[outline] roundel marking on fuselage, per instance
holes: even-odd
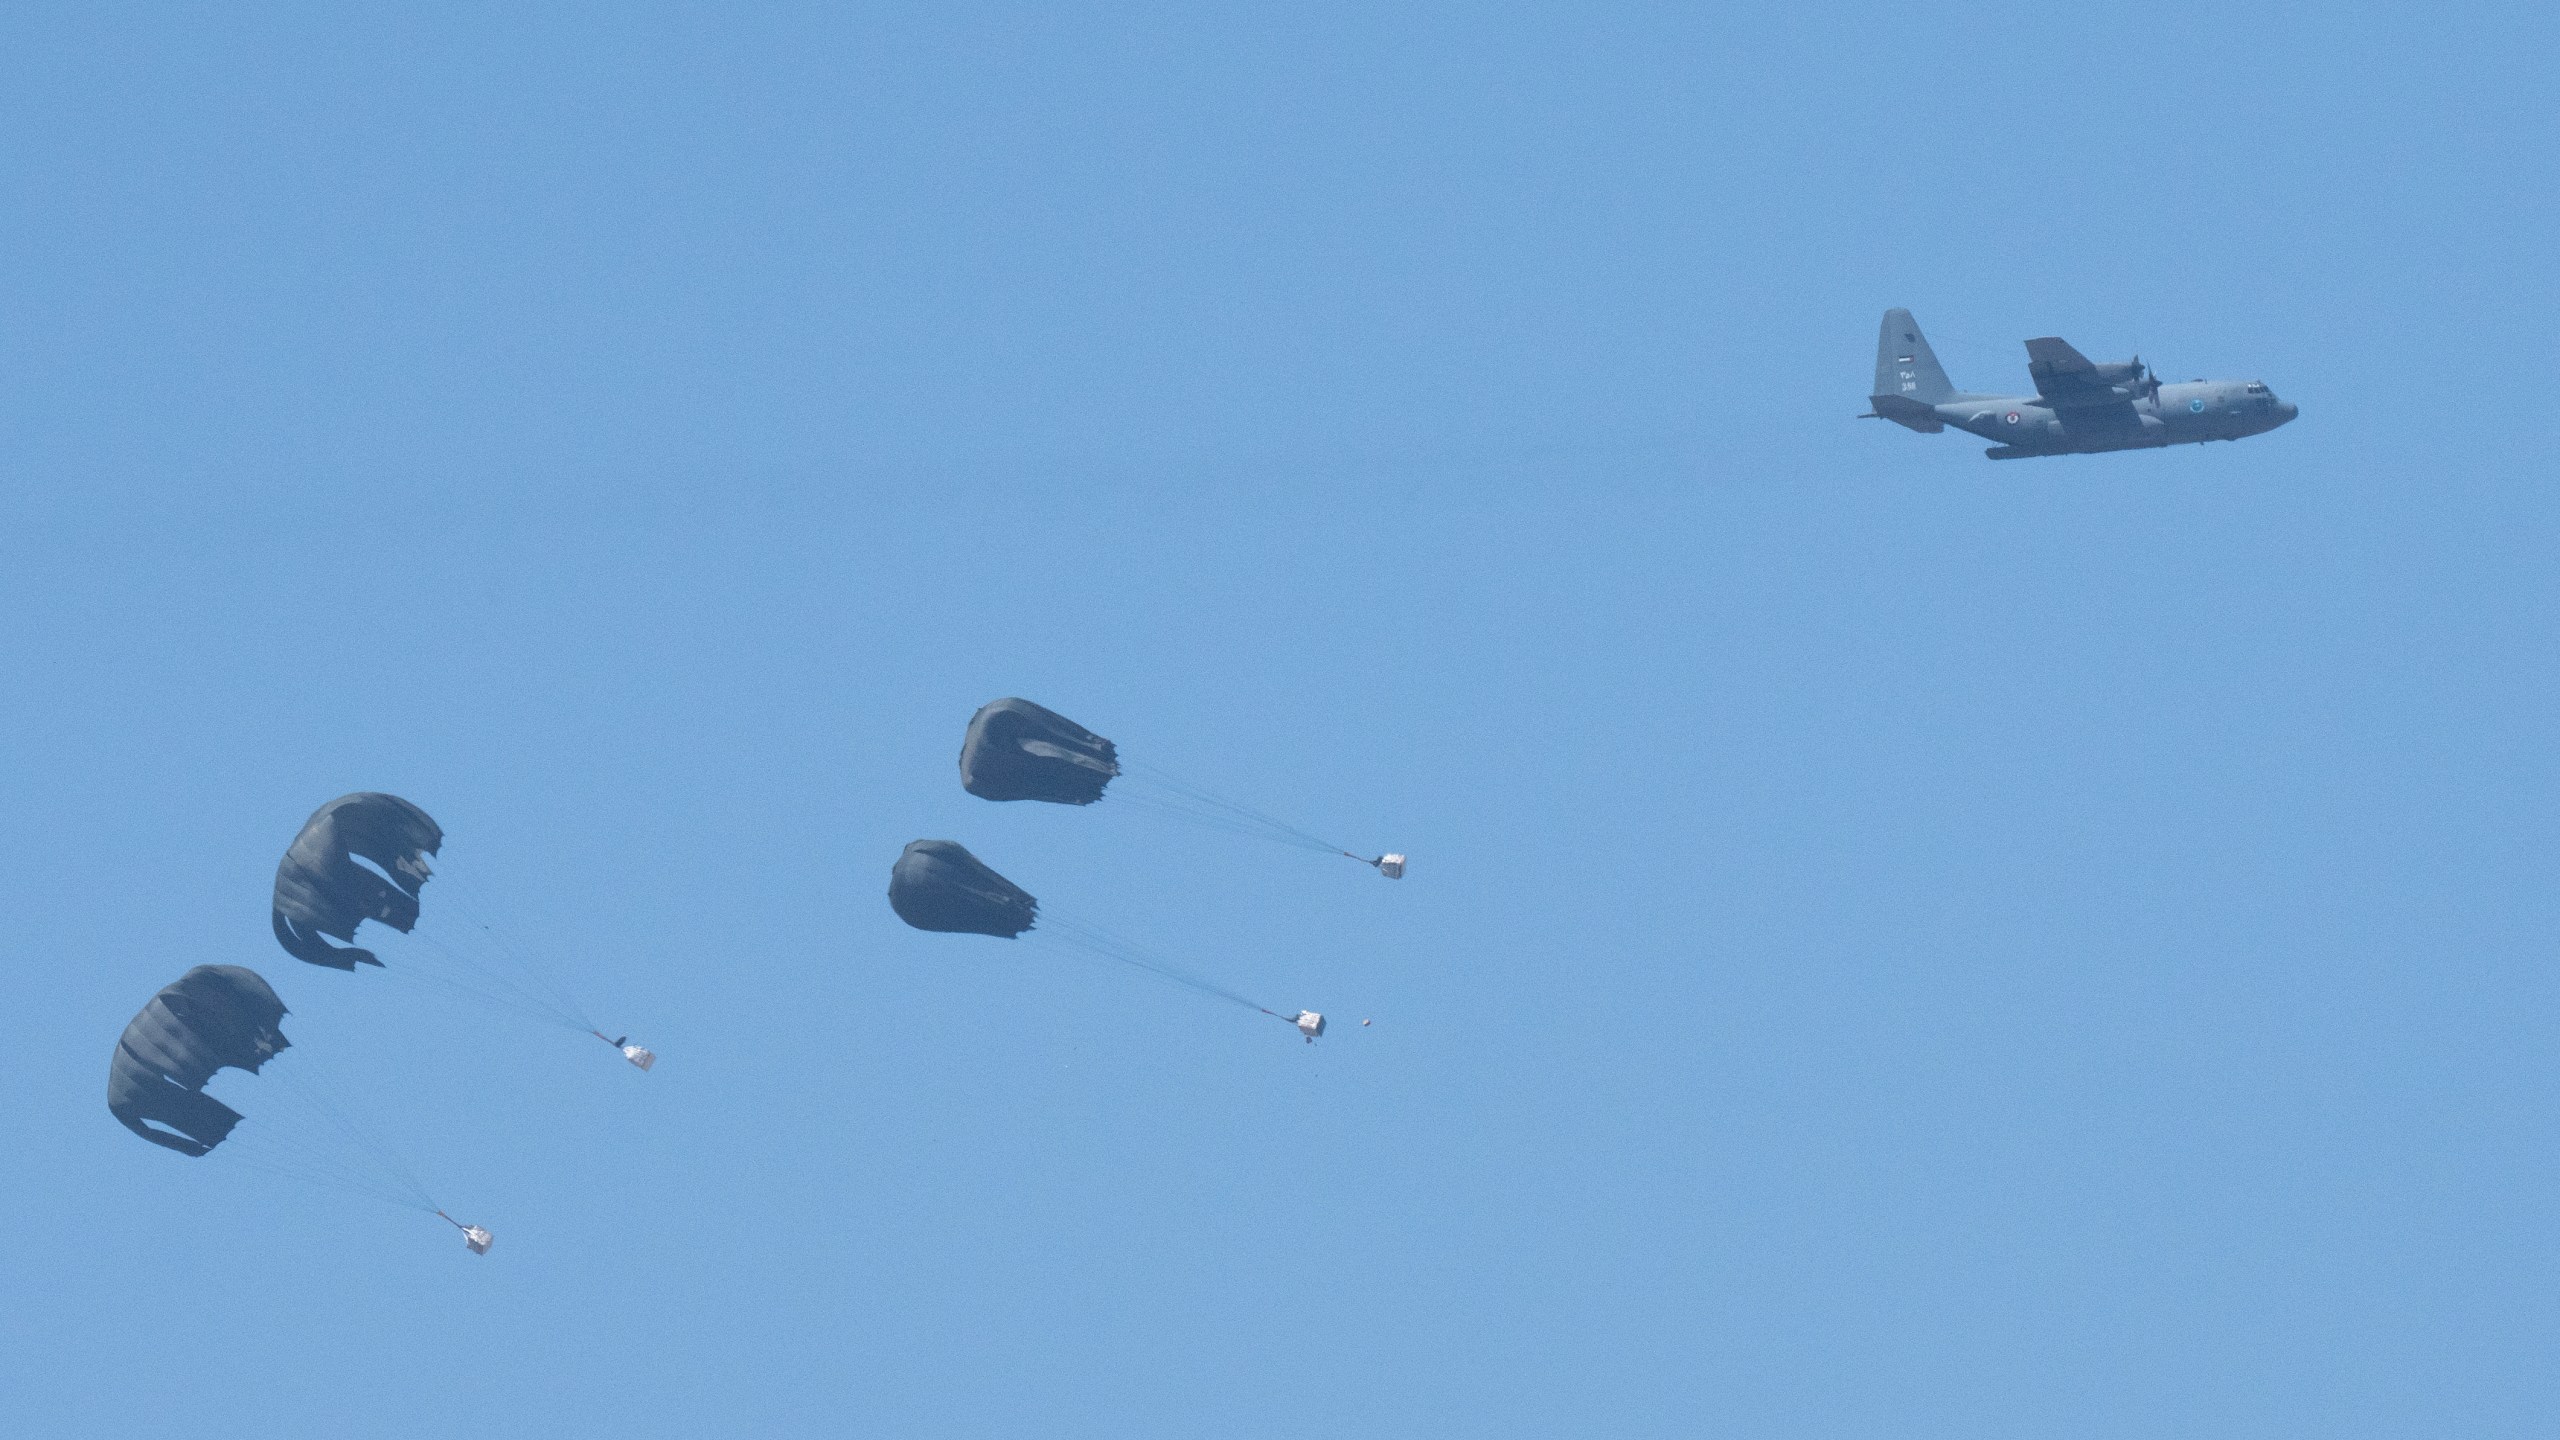
[[[2202,398],[2190,399],[2188,407],[2191,413],[2202,413],[2206,407],[2206,401]]]
[[[2020,423],[2021,417],[2019,412],[2015,411],[2010,411],[2004,417],[2004,422],[2011,425],[2015,425]]]

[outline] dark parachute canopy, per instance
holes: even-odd
[[[331,800],[308,819],[278,864],[272,902],[273,931],[287,952],[306,962],[346,971],[383,963],[371,950],[329,941],[353,941],[362,922],[375,920],[408,935],[421,920],[420,892],[432,873],[428,858],[438,853],[446,836],[425,811],[397,795],[362,791]],[[424,942],[441,960],[403,966],[403,975],[425,979],[485,1005],[591,1035],[613,1046],[633,1065],[647,1071],[655,1062],[654,1051],[605,1034],[572,993],[525,953],[496,935],[456,947],[431,933]],[[486,934],[493,928],[474,919],[473,931]]]
[[[963,788],[975,797],[996,801],[1037,800],[1082,806],[1096,803],[1116,778],[1121,807],[1160,813],[1204,828],[1248,835],[1287,846],[1356,859],[1392,879],[1403,877],[1406,858],[1401,852],[1366,857],[1247,804],[1224,797],[1140,760],[1124,771],[1115,743],[1032,701],[1015,697],[996,700],[980,708],[969,722],[960,759]]]
[[[261,976],[237,966],[197,966],[156,994],[124,1029],[111,1063],[108,1091],[109,1109],[122,1124],[149,1141],[190,1156],[201,1156],[223,1141],[242,1117],[238,1112],[201,1091],[219,1068],[236,1067],[253,1073],[289,1043],[278,1026],[287,1009]]]
[[[352,943],[358,925],[370,918],[407,934],[420,918],[418,892],[430,875],[425,857],[439,851],[443,837],[439,826],[419,807],[388,793],[361,792],[334,799],[311,815],[280,862],[275,880],[272,918],[275,935],[290,954],[309,963],[345,970],[381,962],[367,949],[331,945],[325,936]],[[357,862],[359,857],[381,868],[379,874]]]
[[[958,843],[945,840],[918,840],[907,845],[893,866],[888,898],[895,913],[910,926],[926,931],[981,934],[1011,939],[1034,927],[1037,910],[1036,899],[991,869]]]
[[[1005,698],[989,703],[976,712],[967,729],[959,764],[965,791],[977,797],[997,801],[1036,800],[1085,806],[1100,799],[1108,782],[1120,773],[1114,743],[1025,698]]]
[[[925,931],[984,934],[1011,940],[1041,924],[1034,941],[1044,938],[1084,953],[1146,971],[1158,978],[1286,1021],[1291,1019],[1220,982],[1101,929],[1069,918],[1039,917],[1036,899],[991,869],[956,842],[920,839],[907,845],[893,867],[889,895],[893,910],[910,926]]]

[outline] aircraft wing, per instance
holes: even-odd
[[[2096,366],[2061,337],[2042,337],[2026,340],[2030,374],[2041,397],[2056,408],[2091,405],[2130,405],[2126,396],[2113,385],[2100,380]]]

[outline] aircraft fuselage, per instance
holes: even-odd
[[[2200,380],[2159,386],[2158,394],[2130,401],[2136,428],[2126,426],[2120,413],[2099,424],[2088,411],[2047,405],[2040,396],[1962,396],[1930,407],[1943,422],[2001,445],[1991,458],[2096,453],[2243,438],[2271,431],[2296,417],[2297,406],[2277,398],[2263,382],[2234,380]]]

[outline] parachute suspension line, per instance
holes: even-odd
[[[1384,872],[1392,856],[1364,856],[1355,851],[1343,850],[1315,838],[1276,834],[1264,824],[1214,810],[1198,809],[1140,791],[1124,791],[1116,798],[1124,808],[1167,816],[1206,830],[1273,840],[1304,850],[1342,856]]]
[[[1051,934],[1063,945],[1149,973],[1160,980],[1263,1013],[1274,1013],[1243,994],[1160,957],[1132,943],[1097,928],[1074,921],[1044,916],[1032,935]]]
[[[320,1164],[289,1160],[255,1151],[237,1153],[242,1140],[237,1134],[212,1153],[229,1156],[232,1165],[285,1179],[301,1185],[330,1190],[404,1209],[420,1209],[404,1191],[387,1188],[356,1175]]]
[[[550,996],[530,983],[527,977],[506,974],[484,958],[474,957],[435,932],[418,933],[417,938],[469,973],[482,984],[502,990],[517,998],[520,1003],[555,1013],[562,1008]]]
[[[395,972],[476,1001],[492,1010],[502,1010],[542,1025],[557,1025],[574,1031],[578,1025],[549,1004],[526,996],[522,989],[512,989],[469,969],[467,960],[439,943],[431,946],[442,957],[464,970],[460,977],[420,966],[407,966]]]
[[[358,1170],[346,1160],[343,1146],[322,1143],[319,1138],[293,1134],[288,1128],[268,1129],[261,1122],[262,1116],[245,1116],[224,1147],[237,1147],[246,1142],[248,1153],[273,1160],[294,1162],[335,1172],[354,1173]],[[309,1122],[308,1107],[292,1107],[305,1111],[304,1119]]]
[[[472,930],[478,930],[497,953],[515,966],[516,976],[506,976],[513,989],[529,994],[564,1021],[577,1020],[570,1030],[594,1030],[596,1023],[576,997],[546,963],[507,937],[507,932],[458,894],[440,894],[437,906],[456,915]],[[444,871],[445,887],[451,887],[459,875],[466,893],[504,902],[504,895],[484,876],[464,871]]]
[[[261,1116],[246,1116],[214,1153],[231,1155],[242,1163],[281,1172],[291,1166],[296,1174],[308,1173],[306,1178],[327,1179],[352,1188],[359,1175],[342,1159],[305,1140],[262,1127]],[[368,1193],[378,1187],[367,1186]]]
[[[332,1107],[323,1103],[319,1108],[358,1149],[354,1155],[323,1162],[334,1164],[338,1171],[360,1186],[369,1187],[384,1200],[405,1208],[432,1209],[435,1203],[433,1196],[407,1166],[355,1126]]]
[[[321,1091],[300,1076],[285,1073],[278,1076],[284,1088],[322,1116],[377,1167],[385,1185],[396,1182],[397,1188],[409,1198],[404,1202],[416,1208],[436,1209],[434,1199],[416,1175],[392,1152],[363,1129]]]
[[[393,1177],[361,1150],[351,1150],[321,1124],[313,1107],[297,1103],[288,1107],[293,1123],[316,1129],[313,1135],[297,1135],[289,1128],[272,1128],[266,1116],[248,1116],[212,1154],[231,1157],[226,1162],[314,1187],[327,1189],[406,1209],[430,1209],[432,1204],[410,1179]],[[278,1093],[268,1098],[282,1102],[286,1097]]]
[[[505,931],[485,917],[464,898],[445,894],[439,898],[440,908],[454,912],[466,928],[478,931],[495,951],[510,964],[504,971],[484,960],[476,960],[448,946],[444,952],[471,969],[485,982],[503,987],[566,1024],[574,1019],[576,1030],[595,1028],[574,994],[556,979],[542,962],[509,940]]]
[[[1319,845],[1275,832],[1268,826],[1217,810],[1198,806],[1191,802],[1163,797],[1141,789],[1116,791],[1109,801],[1120,807],[1168,817],[1204,830],[1263,839],[1295,848],[1330,852],[1333,847]]]
[[[481,1002],[542,1023],[580,1031],[592,1029],[592,1024],[531,987],[516,981],[472,958],[443,939],[421,932],[413,937],[463,973],[456,975],[420,970],[416,976]]]
[[[1125,774],[1152,788],[1171,793],[1166,802],[1169,809],[1184,802],[1212,815],[1268,832],[1271,839],[1336,853],[1341,847],[1272,815],[1236,801],[1226,799],[1151,764],[1135,764],[1124,768]]]
[[[406,979],[436,986],[448,992],[465,997],[481,1005],[546,1025],[566,1026],[570,1023],[547,1009],[533,1005],[505,992],[474,986],[450,976],[415,966],[395,968],[392,972]]]
[[[577,995],[554,974],[550,966],[509,940],[506,932],[464,901],[446,900],[447,906],[460,914],[463,919],[486,935],[492,944],[517,965],[562,1014],[578,1017],[580,1030],[597,1028],[592,1018],[586,1015]]]
[[[421,933],[410,938],[433,953],[440,964],[387,967],[395,973],[406,973],[416,979],[428,981],[495,1007],[557,1023],[567,1023],[548,1002],[492,971],[438,936]]]
[[[1312,851],[1345,856],[1367,863],[1373,863],[1331,841],[1258,809],[1220,796],[1148,763],[1128,763],[1123,766],[1123,781],[1135,780],[1141,788],[1136,795],[1122,794],[1139,808],[1167,814],[1210,828],[1255,835],[1270,841]]]

